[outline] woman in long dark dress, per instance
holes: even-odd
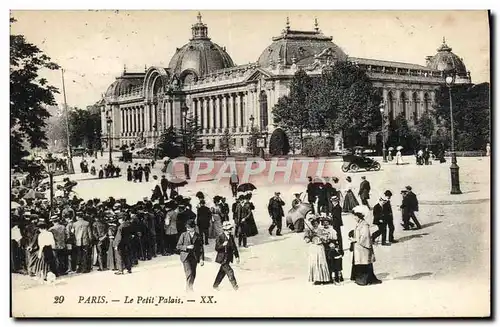
[[[254,204],[250,201],[252,197],[252,193],[250,193],[246,195],[246,200],[244,205],[249,209],[250,214],[246,220],[246,224],[247,232],[246,237],[250,237],[258,235],[258,230],[254,219],[253,210],[255,210],[255,208]]]
[[[364,219],[365,216],[364,209],[359,206],[354,209],[354,218],[357,224],[352,234],[350,232],[351,240],[351,247],[353,254],[353,261],[351,275],[351,280],[355,281],[357,285],[363,286],[383,283],[374,275],[373,263],[375,262],[375,258],[369,224]]]
[[[353,208],[359,205],[359,203],[356,198],[352,190],[352,181],[350,177],[346,177],[346,181],[344,199],[343,208],[343,212],[351,212]]]

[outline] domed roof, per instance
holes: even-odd
[[[225,49],[214,43],[208,37],[208,29],[206,25],[202,23],[200,14],[198,14],[198,22],[192,26],[192,39],[185,45],[176,51],[169,64],[169,68],[173,74],[180,76],[181,78],[194,73],[196,78],[213,72],[221,69],[233,67],[235,64]]]
[[[467,71],[466,67],[461,58],[452,52],[452,48],[447,45],[443,37],[443,42],[441,46],[437,50],[437,54],[433,56],[427,57],[427,67],[432,69],[441,71],[454,70],[458,76],[467,76]]]
[[[273,42],[263,51],[258,60],[260,67],[266,67],[281,63],[286,66],[291,65],[295,63],[300,66],[307,66],[312,64],[315,60],[315,56],[325,52],[326,49],[332,57],[334,61],[343,61],[347,59],[347,56],[341,48],[332,42],[332,37],[325,36],[319,29],[316,20],[314,31],[298,31],[290,29],[288,18],[287,19],[287,24],[281,35],[277,37],[273,37]]]

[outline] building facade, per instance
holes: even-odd
[[[421,115],[432,107],[436,91],[444,82],[443,71],[453,68],[456,73],[456,83],[471,83],[470,75],[463,62],[444,41],[435,55],[426,57],[426,66],[415,64],[350,57],[327,36],[320,31],[316,20],[313,31],[302,31],[292,30],[287,18],[286,26],[280,35],[272,38],[272,42],[262,53],[255,63],[236,66],[225,48],[211,41],[208,35],[208,26],[202,22],[202,16],[198,14],[197,21],[192,27],[192,37],[187,44],[177,49],[167,67],[150,67],[139,73],[123,72],[108,88],[102,100],[98,102],[101,111],[103,139],[107,139],[110,132],[113,147],[139,142],[151,147],[166,127],[182,128],[185,115],[193,117],[201,128],[201,137],[203,144],[214,144],[217,150],[220,146],[220,140],[226,128],[232,134],[236,150],[245,148],[252,126],[258,127],[268,139],[273,131],[272,109],[280,97],[288,94],[290,81],[297,70],[302,69],[312,76],[319,76],[324,68],[339,61],[348,60],[364,68],[376,88],[380,89],[383,94],[386,116],[394,118],[403,111],[410,124],[415,123]]]

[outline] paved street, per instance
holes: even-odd
[[[256,204],[255,218],[261,234],[250,239],[248,249],[241,249],[241,265],[233,265],[241,289],[235,294],[227,280],[223,282],[220,293],[210,289],[219,266],[214,261],[214,240],[207,248],[207,261],[205,267],[199,267],[194,294],[186,296],[184,292],[184,273],[178,257],[162,257],[140,264],[130,275],[116,276],[110,272],[95,272],[84,275],[63,277],[53,285],[40,285],[25,276],[13,274],[13,315],[18,316],[199,316],[398,316],[483,316],[489,314],[490,250],[490,158],[478,158],[459,158],[462,195],[450,195],[449,163],[426,166],[415,166],[413,158],[408,158],[409,165],[383,164],[382,171],[345,174],[340,171],[341,161],[333,160],[327,164],[343,182],[346,175],[352,176],[354,187],[359,186],[361,176],[365,175],[372,185],[371,201],[373,205],[386,188],[392,190],[394,196],[392,200],[398,243],[388,247],[376,246],[375,274],[384,282],[380,285],[362,288],[349,281],[351,254],[347,251],[344,260],[345,285],[312,286],[307,281],[307,247],[300,234],[289,233],[285,226],[283,237],[269,236],[267,230],[270,221],[267,211],[267,201],[274,191],[281,191],[288,211],[294,192],[305,191],[305,184],[268,183],[265,179],[256,181],[257,190],[252,201]],[[133,202],[150,195],[152,183],[127,183],[125,177],[99,180],[77,174],[73,178],[79,182],[76,191],[83,199],[112,196]],[[397,208],[401,201],[399,191],[410,184],[420,200],[419,219],[423,226],[421,230],[403,231],[400,225],[401,215]],[[227,184],[208,181],[184,187],[180,194],[193,194],[200,189],[211,197],[217,194],[230,198],[230,191]],[[179,297],[184,304],[123,304],[126,295],[132,298],[151,296]],[[77,304],[80,296],[105,296],[108,303],[98,304]],[[343,215],[344,248],[348,248],[347,233],[355,225],[351,215]],[[217,304],[200,303],[201,296],[213,296]],[[54,296],[64,296],[63,304],[54,304]],[[75,160],[75,169],[79,172],[79,160]],[[106,160],[106,154],[98,162]]]

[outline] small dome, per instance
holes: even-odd
[[[273,37],[273,42],[263,51],[258,60],[260,67],[268,67],[280,63],[286,66],[296,64],[299,66],[307,66],[311,64],[315,61],[315,56],[328,51],[335,61],[343,61],[347,59],[347,56],[343,50],[332,41],[332,37],[325,36],[319,29],[316,20],[314,31],[298,31],[290,29],[288,18],[287,19],[287,24],[281,35],[277,37]]]
[[[427,67],[432,69],[441,71],[454,70],[458,76],[466,76],[468,75],[466,67],[461,58],[452,52],[452,48],[447,45],[443,37],[443,42],[441,46],[437,50],[437,55],[427,57]]]
[[[206,25],[202,23],[200,14],[198,14],[198,22],[192,26],[192,39],[185,45],[176,51],[169,64],[170,71],[180,77],[182,81],[189,83],[204,75],[214,72],[221,69],[233,67],[234,63],[225,49],[214,43],[208,37],[208,29]]]

